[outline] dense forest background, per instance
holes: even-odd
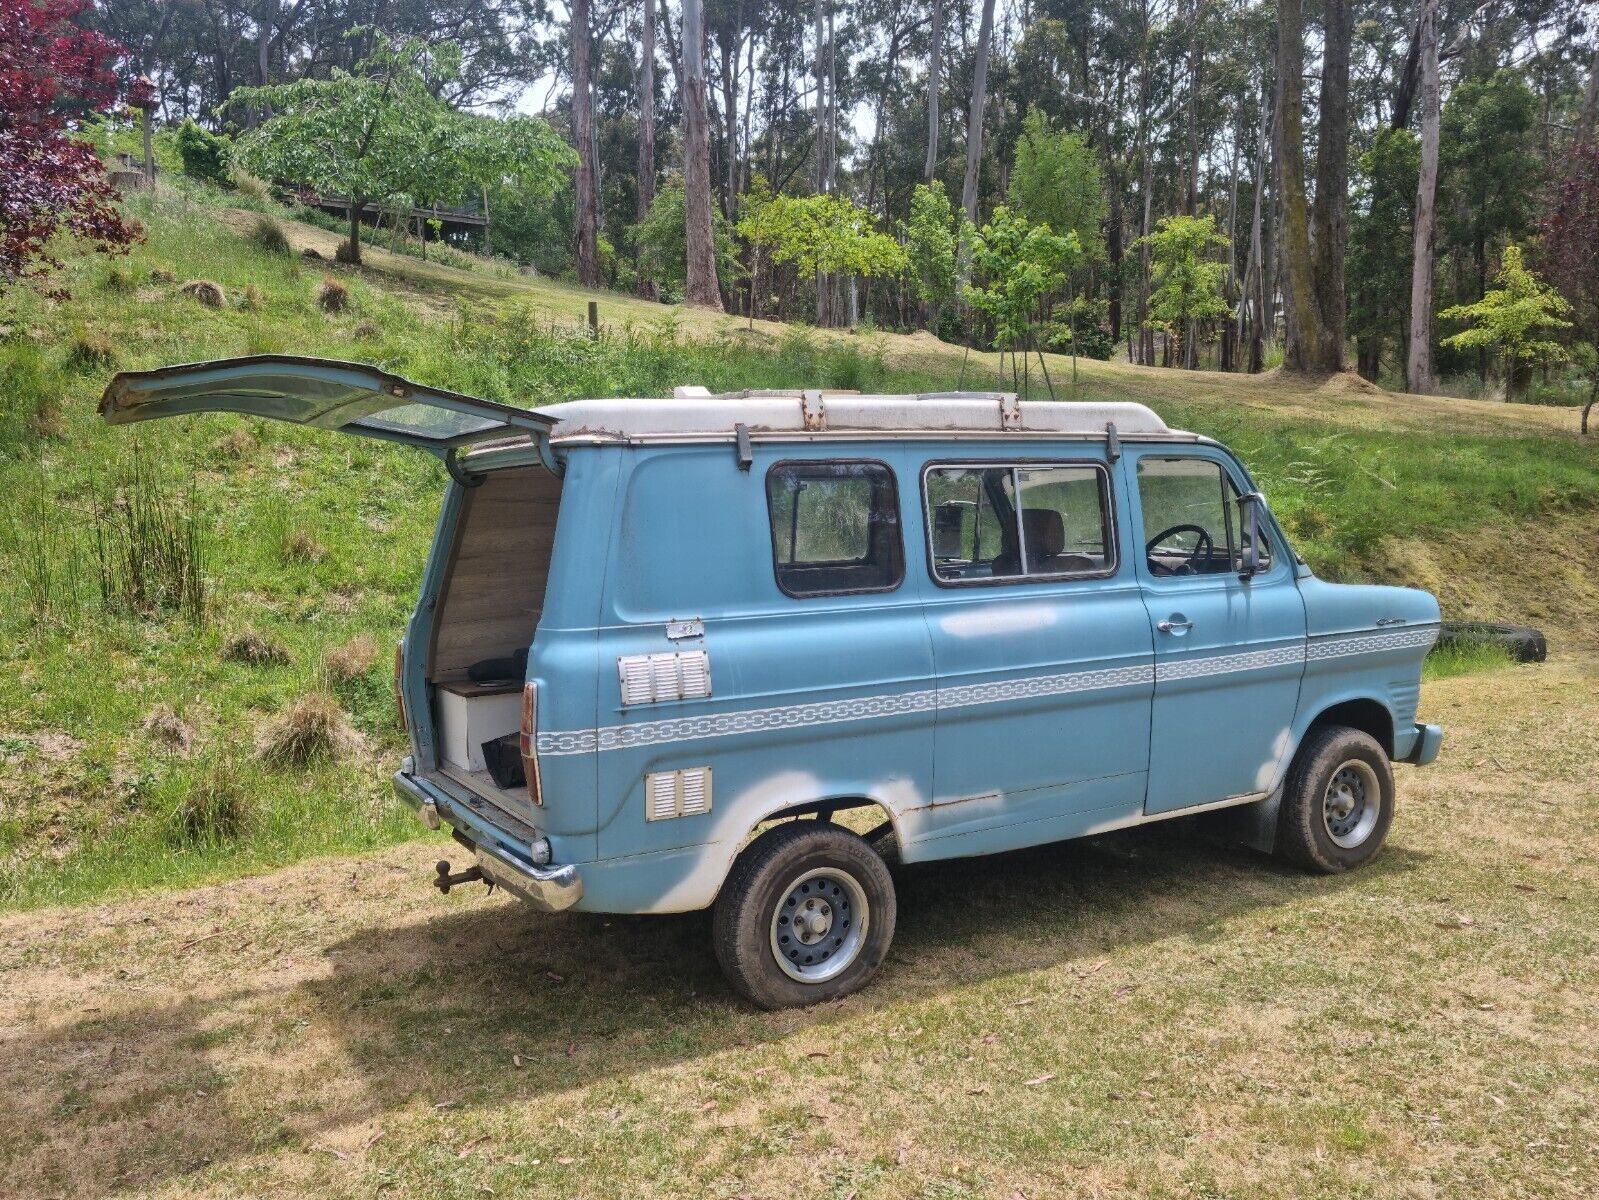
[[[565,9],[522,0],[96,0],[90,17],[151,83],[158,124],[245,135],[277,114],[262,86],[360,71],[386,43],[450,47],[447,70],[421,63],[431,95],[454,108],[539,114],[577,153],[557,183],[504,173],[459,200],[489,207],[493,253],[581,282],[786,319],[933,330],[950,340],[1062,350],[1164,365],[1244,370],[1353,368],[1389,386],[1584,401],[1598,316],[1595,255],[1596,10],[1574,0],[1280,0],[862,0],[690,0],[685,4],[571,0]],[[1017,264],[1043,267],[1029,285]]]

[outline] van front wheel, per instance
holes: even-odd
[[[737,992],[765,1009],[803,1006],[848,995],[864,986],[878,970],[892,942],[896,918],[895,886],[883,861],[861,837],[833,825],[815,821],[793,821],[768,830],[741,852],[720,892],[713,911],[713,939],[718,962]]]
[[[1290,769],[1279,816],[1277,850],[1280,855],[1309,870],[1329,874],[1356,869],[1374,857],[1385,840],[1393,815],[1395,787],[1389,760],[1381,745],[1366,732],[1342,726],[1326,726],[1310,730]]]

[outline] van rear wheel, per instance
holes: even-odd
[[[1308,870],[1328,874],[1357,869],[1376,855],[1385,840],[1393,816],[1395,785],[1387,754],[1370,734],[1344,726],[1324,726],[1309,731],[1290,769],[1279,815],[1277,853]]]
[[[864,986],[878,970],[892,942],[896,917],[895,887],[884,862],[860,836],[828,823],[796,820],[765,832],[740,853],[713,909],[713,943],[719,963],[735,989],[754,1004],[767,1009],[803,1006],[848,995]]]

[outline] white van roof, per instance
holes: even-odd
[[[756,391],[714,395],[702,388],[678,388],[672,399],[591,399],[552,404],[534,411],[557,422],[551,436],[553,442],[664,440],[680,441],[725,440],[745,434],[756,437],[873,433],[889,437],[920,437],[1006,433],[1103,438],[1112,424],[1119,436],[1189,439],[1194,436],[1172,429],[1147,405],[1123,402],[1020,401],[1014,392],[951,392],[897,395],[868,395],[837,391]]]

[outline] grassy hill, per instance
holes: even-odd
[[[427,383],[524,405],[586,395],[660,394],[683,382],[718,388],[808,386],[910,391],[993,385],[994,359],[918,335],[822,333],[675,309],[602,293],[602,336],[590,339],[578,325],[593,293],[488,267],[454,267],[374,250],[361,272],[302,257],[307,247],[331,256],[336,234],[283,221],[287,247],[259,234],[260,214],[167,194],[135,201],[150,237],[125,260],[72,259],[60,280],[70,295],[16,294],[0,313],[0,764],[0,905],[32,906],[132,887],[189,882],[414,837],[417,829],[388,799],[384,766],[402,750],[389,692],[390,659],[428,548],[443,472],[418,453],[266,423],[214,417],[110,431],[94,416],[95,401],[113,371],[230,355],[284,351],[366,360]],[[1590,535],[1599,503],[1599,453],[1576,437],[1573,412],[1395,395],[1340,379],[1309,390],[1289,378],[1220,376],[1093,363],[1051,358],[1050,370],[1063,396],[1145,400],[1172,422],[1224,439],[1250,462],[1301,550],[1321,574],[1423,583],[1439,593],[1449,614],[1528,619],[1575,631],[1599,600],[1599,549]]]

